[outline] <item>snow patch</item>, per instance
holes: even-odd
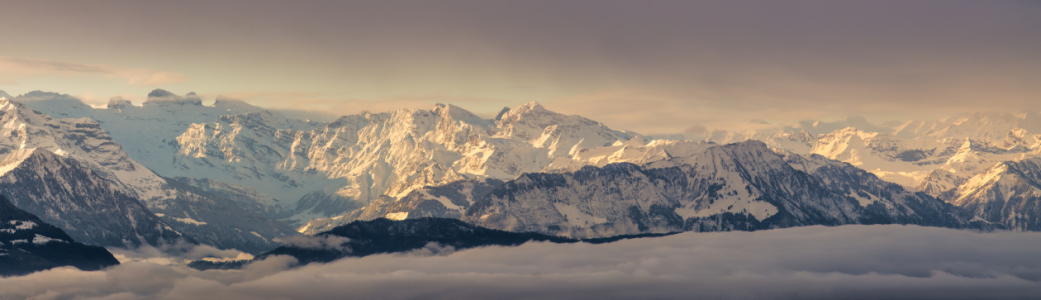
[[[851,192],[847,195],[857,200],[859,205],[862,207],[866,207],[871,204],[875,202],[876,201],[872,199],[872,195],[868,194],[868,197],[863,197],[858,194],[855,192]]]
[[[170,217],[173,219],[180,222],[188,224],[197,225],[204,225],[208,223],[199,221],[189,218],[182,218]]]
[[[385,218],[392,220],[404,220],[408,217],[408,212],[398,212],[394,213],[389,213],[385,215]]]
[[[15,229],[20,230],[26,230],[34,228],[36,225],[34,222],[30,221],[21,221],[13,220],[8,222],[12,225],[16,225]]]
[[[463,208],[459,206],[452,203],[450,199],[444,196],[436,197],[430,194],[428,190],[422,189],[418,189],[425,197],[425,199],[431,199],[439,201],[443,206],[451,210],[463,211]]]
[[[48,237],[38,234],[36,234],[32,241],[35,244],[45,244],[52,241],[59,242],[65,242],[65,241]]]
[[[778,212],[777,208],[768,202],[751,199],[731,198],[722,198],[714,201],[708,208],[699,210],[692,207],[675,209],[676,213],[685,219],[689,218],[706,217],[727,212],[738,214],[745,213],[753,216],[758,220],[762,221]]]
[[[578,227],[588,227],[592,225],[607,223],[607,219],[602,217],[597,217],[584,213],[577,207],[562,203],[554,203],[553,205],[560,214],[564,216],[569,226]]]

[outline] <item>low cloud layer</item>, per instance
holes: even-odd
[[[0,279],[0,289],[10,296],[44,299],[62,298],[83,299],[330,299],[334,298],[385,299],[491,299],[623,299],[656,298],[683,299],[699,298],[728,299],[1029,299],[1041,292],[1041,233],[983,233],[911,226],[875,226],[810,227],[754,232],[708,233],[685,233],[666,237],[628,240],[603,245],[530,243],[514,248],[492,247],[452,252],[426,249],[408,254],[378,255],[293,268],[294,258],[276,257],[251,265],[242,271],[195,271],[180,265],[165,266],[135,261],[100,272],[84,272],[64,267],[20,277]]]

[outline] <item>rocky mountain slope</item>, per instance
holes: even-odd
[[[128,195],[105,179],[76,161],[39,148],[28,148],[12,151],[0,163],[0,192],[18,207],[38,216],[46,222],[62,228],[73,238],[88,244],[104,246],[127,247],[133,248],[143,245],[159,246],[176,244],[185,240],[181,234],[162,221],[137,200]]]
[[[64,229],[79,240],[90,244],[133,247],[145,244],[160,246],[165,239],[153,238],[164,234],[157,233],[137,235],[134,231],[118,229],[121,233],[114,236],[79,236],[80,230],[110,227],[102,221],[110,218],[90,215],[95,212],[62,205],[50,212],[23,205],[50,201],[108,201],[144,203],[148,209],[119,210],[127,216],[120,218],[109,216],[112,220],[131,219],[137,222],[133,225],[185,233],[190,238],[223,248],[240,248],[258,253],[279,246],[277,239],[296,234],[289,226],[271,219],[279,208],[276,199],[250,196],[248,188],[226,188],[220,193],[210,192],[159,176],[127,155],[99,124],[88,118],[74,119],[55,119],[18,102],[0,99],[0,120],[4,125],[0,130],[0,153],[5,155],[20,154],[9,158],[6,170],[19,170],[26,158],[33,158],[30,162],[47,161],[24,168],[45,168],[54,176],[33,177],[30,170],[9,174],[8,184],[17,186],[36,179],[37,183],[24,190],[25,195],[11,196],[15,204],[39,215],[46,220]],[[92,189],[76,190],[77,186],[65,182],[87,179]],[[227,196],[236,192],[247,193],[236,201]],[[63,222],[62,219],[81,220],[78,224]],[[96,224],[88,224],[92,220],[103,220]]]
[[[97,270],[120,263],[105,248],[85,245],[74,241],[71,237],[60,229],[45,222],[34,215],[15,206],[4,197],[0,195],[0,276],[22,275],[61,266],[71,266],[87,271]]]
[[[997,224],[1001,224],[1010,229],[1036,231],[1041,230],[1041,158],[1032,158],[1019,161],[1001,162],[982,172],[970,178],[951,193],[945,195],[950,202],[967,210],[978,218]]]
[[[314,235],[357,220],[372,220],[383,218],[394,220],[414,219],[426,217],[447,218],[460,219],[473,203],[504,183],[502,180],[482,178],[458,181],[439,186],[430,186],[414,190],[398,200],[387,196],[381,197],[362,208],[337,217],[312,220],[297,230],[305,235]]]

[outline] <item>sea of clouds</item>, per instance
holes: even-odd
[[[805,227],[754,232],[684,233],[665,237],[634,239],[599,245],[585,244],[528,243],[517,247],[489,247],[459,251],[433,246],[404,254],[390,254],[344,259],[332,263],[297,266],[294,258],[281,256],[254,263],[241,270],[196,271],[183,266],[184,258],[156,258],[162,253],[154,250],[116,253],[125,263],[102,271],[86,272],[64,267],[23,276],[0,279],[0,299],[15,298],[44,299],[511,299],[997,299],[1033,299],[1041,294],[1041,233],[1005,232],[979,232],[912,226],[886,225],[876,226]],[[236,252],[212,249],[184,252],[193,256],[242,256]]]

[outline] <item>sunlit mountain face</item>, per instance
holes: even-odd
[[[790,2],[742,1],[721,3],[554,1],[475,3],[453,1],[298,3],[259,1],[160,3],[103,0],[86,3],[31,2],[5,3],[0,28],[0,146],[0,294],[12,298],[249,299],[584,298],[747,299],[1033,299],[1041,290],[1041,234],[1041,65],[1041,6],[1025,2]]]

